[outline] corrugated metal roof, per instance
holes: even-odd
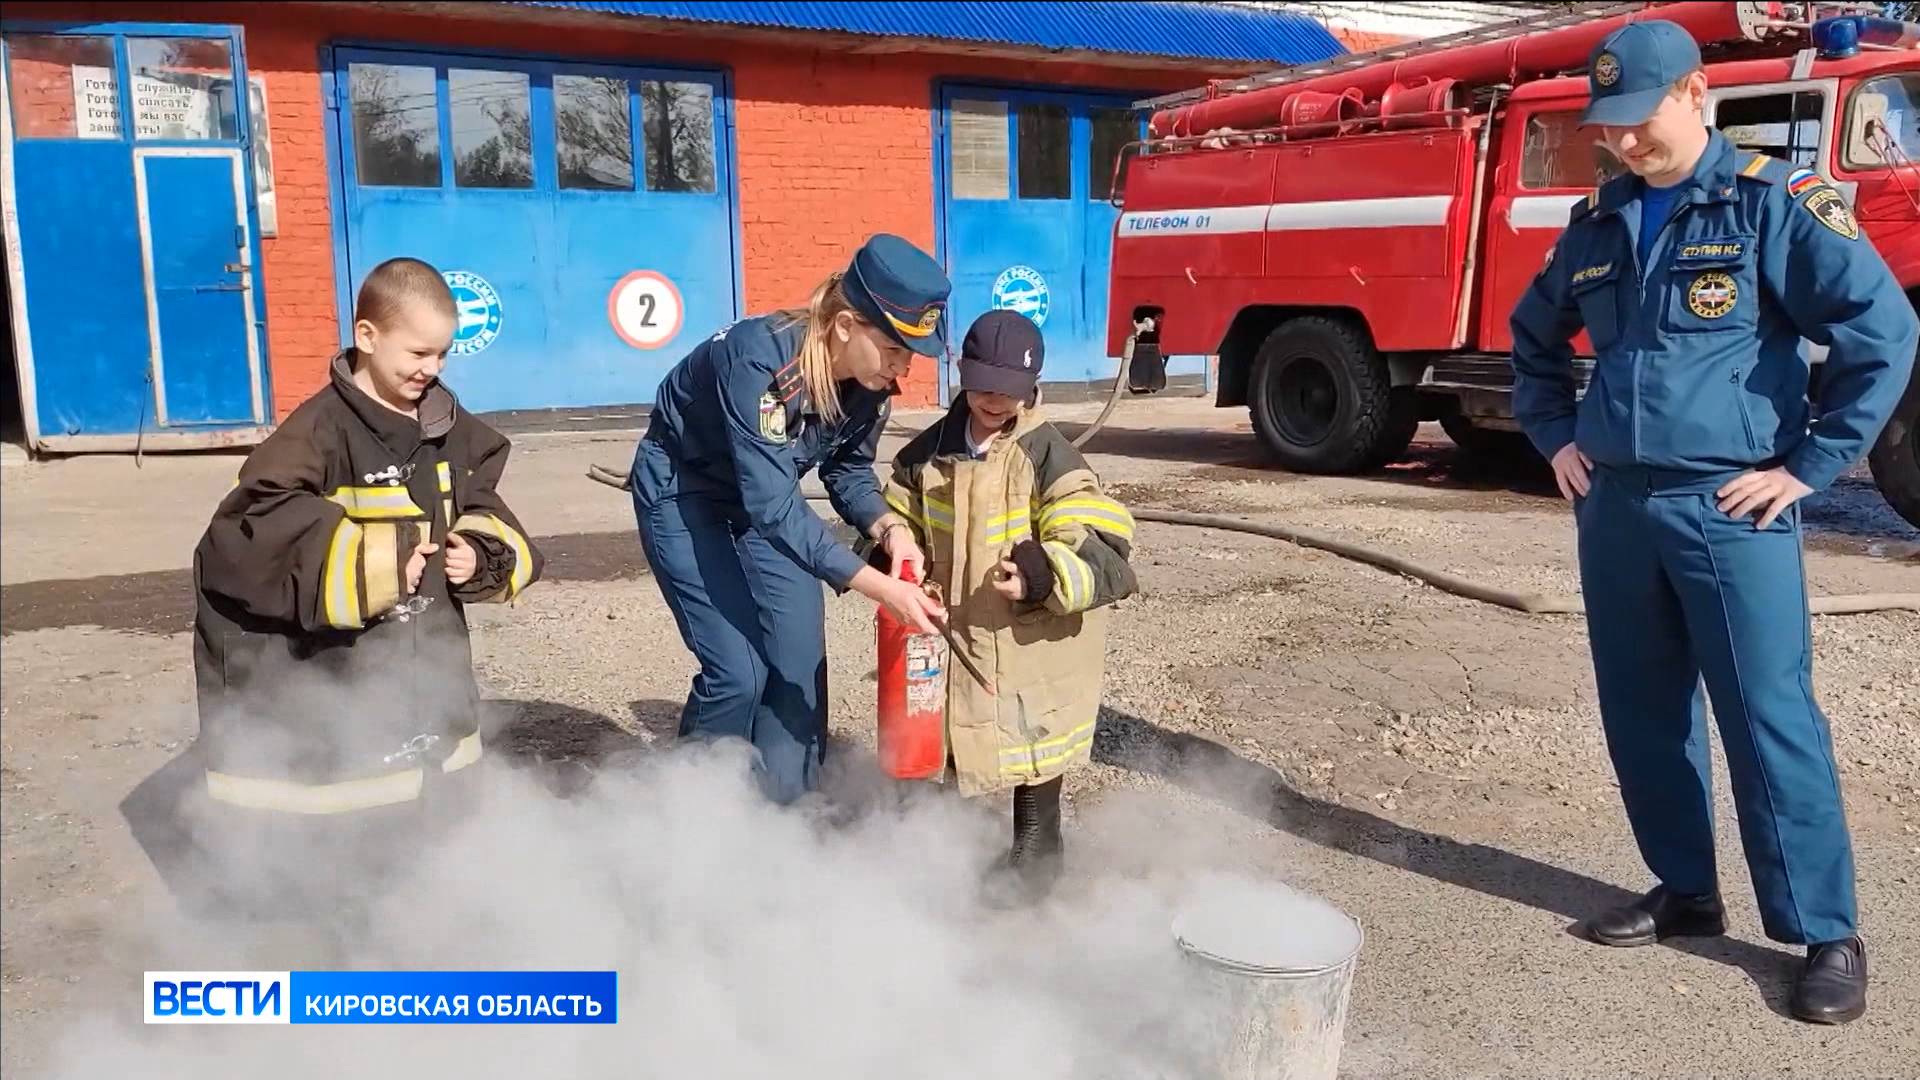
[[[517,0],[523,4],[631,16],[734,25],[962,41],[1134,55],[1277,64],[1303,63],[1347,52],[1323,25],[1300,13],[1176,0],[1133,0],[1129,2],[1041,2],[1034,0],[995,2],[752,2],[748,0],[715,0],[711,2],[653,2],[649,0]]]

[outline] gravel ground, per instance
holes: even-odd
[[[1101,1053],[1134,1063],[1100,1075],[1207,1075],[1191,1058],[1164,1068],[1143,1032],[1186,1032],[1182,976],[1162,956],[1170,910],[1210,873],[1280,881],[1329,899],[1364,925],[1342,1077],[1911,1077],[1920,1049],[1920,678],[1920,614],[1890,613],[1815,620],[1816,687],[1834,726],[1876,982],[1869,1017],[1844,1029],[1809,1029],[1782,1016],[1794,956],[1761,937],[1719,762],[1722,869],[1734,933],[1680,948],[1601,950],[1570,932],[1576,919],[1645,886],[1599,734],[1583,620],[1494,609],[1332,556],[1240,534],[1142,524],[1136,556],[1144,589],[1114,619],[1097,760],[1067,785],[1071,877],[1052,907],[1007,923],[982,922],[957,899],[1004,829],[1004,806],[915,798],[898,812],[871,780],[872,608],[856,595],[828,603],[836,793],[868,816],[805,841],[731,784],[729,765],[668,751],[693,665],[647,576],[548,582],[516,609],[473,608],[476,666],[492,707],[495,776],[511,791],[435,868],[386,927],[343,945],[189,923],[175,909],[128,827],[121,800],[175,759],[194,732],[189,637],[71,625],[7,634],[4,650],[4,1048],[8,1076],[184,1075],[216,1064],[304,1076],[290,1048],[313,1048],[332,1075],[524,1075],[499,1049],[537,1046],[551,1075],[766,1075],[953,1075],[1017,1065],[1033,1076],[1080,1076]],[[1127,407],[1092,446],[1094,465],[1131,505],[1244,515],[1376,544],[1507,588],[1576,590],[1569,514],[1526,472],[1478,475],[1431,432],[1408,464],[1367,478],[1304,478],[1266,471],[1239,412],[1173,402]],[[139,971],[157,966],[315,967],[315,951],[373,965],[619,966],[631,1010],[611,1034],[389,1033],[237,1039],[224,1032],[143,1029],[135,1012]],[[1856,477],[1809,506],[1809,568],[1817,592],[1920,589],[1920,540]],[[584,484],[561,488],[568,528],[619,528],[620,496]],[[559,477],[587,459],[618,464],[626,449],[605,438],[539,446]],[[746,915],[741,895],[800,898]]]

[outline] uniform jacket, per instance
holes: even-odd
[[[330,385],[304,403],[246,459],[235,486],[221,502],[195,551],[195,662],[203,753],[213,796],[228,802],[295,812],[335,812],[405,801],[418,793],[424,778],[416,766],[452,771],[479,757],[477,694],[463,604],[512,600],[542,573],[542,556],[497,492],[510,443],[460,407],[451,392],[435,382],[420,403],[418,420],[390,411],[352,382],[349,351],[333,361]],[[480,557],[476,576],[456,589],[444,574],[448,529],[458,529]],[[405,597],[404,571],[414,546],[424,539],[439,544],[413,597]]]
[[[1644,267],[1637,258],[1643,181],[1629,174],[1609,182],[1574,209],[1567,229],[1512,315],[1515,413],[1537,448],[1550,457],[1571,441],[1599,464],[1717,473],[1782,465],[1816,491],[1825,487],[1869,450],[1902,395],[1912,369],[1920,323],[1882,258],[1863,237],[1842,196],[1813,173],[1767,156],[1740,151],[1715,130],[1693,177],[1686,184]],[[1570,339],[1584,326],[1598,355],[1585,397],[1577,405]],[[1808,401],[1809,366],[1799,347],[1802,337],[1828,348],[1817,414]]]
[[[783,325],[777,315],[738,322],[698,346],[661,382],[647,432],[636,455],[631,482],[637,497],[649,501],[680,497],[707,498],[729,509],[738,529],[751,528],[786,551],[799,565],[843,593],[863,563],[807,505],[798,480],[817,466],[836,512],[863,533],[887,510],[873,468],[878,440],[890,411],[890,393],[871,391],[850,380],[839,386],[843,420],[827,426],[815,411],[797,362],[805,324]]]
[[[1102,691],[1108,606],[1138,590],[1130,559],[1134,521],[1124,507],[1106,495],[1084,459],[1036,408],[1023,409],[1010,432],[995,437],[983,459],[974,461],[965,442],[969,414],[963,395],[946,417],[911,441],[894,459],[885,501],[912,525],[928,557],[927,582],[937,586],[947,606],[955,640],[996,685],[992,696],[960,665],[949,665],[946,734],[961,792],[973,795],[1051,779],[1090,757]],[[993,588],[994,571],[1015,545],[1030,538],[1040,542],[1051,578],[1038,602],[1011,602]]]

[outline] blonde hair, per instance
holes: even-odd
[[[779,330],[804,323],[806,330],[797,358],[801,374],[813,403],[823,421],[830,424],[839,422],[843,417],[837,380],[833,376],[828,334],[839,313],[850,312],[856,321],[864,325],[868,322],[853,308],[842,287],[843,273],[834,272],[815,287],[805,308],[786,309],[778,313],[774,322]]]

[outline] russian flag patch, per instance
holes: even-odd
[[[1787,188],[1790,197],[1796,198],[1823,182],[1819,174],[1807,169],[1802,168],[1795,171],[1788,177]]]

